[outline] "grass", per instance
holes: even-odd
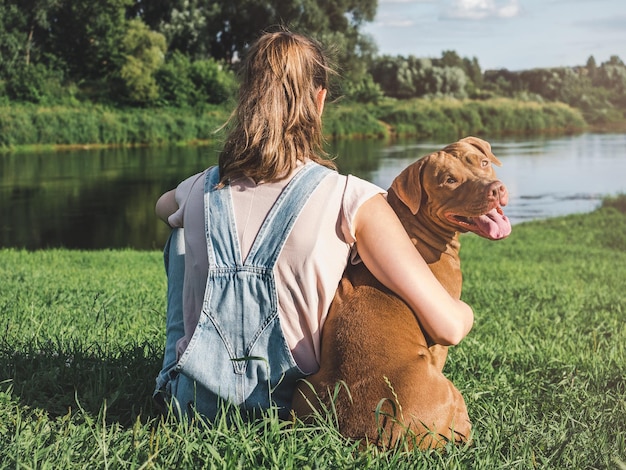
[[[205,143],[221,139],[224,135],[214,132],[225,123],[233,104],[220,105],[207,105],[200,109],[165,108],[127,109],[110,108],[98,105],[60,106],[48,107],[18,104],[0,105],[0,152],[5,152],[81,147],[181,145],[192,143]],[[580,111],[560,103],[536,103],[501,98],[486,100],[421,99],[405,100],[386,99],[375,105],[351,103],[340,101],[328,103],[324,116],[324,132],[329,139],[357,137],[383,138],[392,134],[425,138],[440,136],[461,137],[470,134],[491,135],[579,131],[587,127]]]
[[[209,140],[217,138],[215,132],[226,120],[230,111],[227,105],[207,105],[201,109],[160,108],[152,109],[123,109],[87,104],[76,106],[61,106],[47,107],[31,105],[14,105],[0,105],[0,151],[5,152],[17,150],[24,151],[34,148],[41,149],[56,148],[120,146],[155,145],[177,145]]]
[[[474,307],[477,322],[468,337],[451,351],[445,371],[464,394],[474,426],[473,445],[429,452],[381,451],[370,447],[362,449],[338,435],[331,418],[314,426],[281,422],[271,414],[256,423],[219,422],[210,427],[195,423],[176,423],[159,418],[149,398],[159,367],[163,336],[165,282],[160,253],[128,251],[0,250],[0,299],[2,338],[0,342],[0,468],[302,468],[432,469],[437,468],[594,468],[626,469],[626,197],[620,196],[593,213],[519,224],[507,240],[492,243],[471,235],[463,235],[464,299]]]

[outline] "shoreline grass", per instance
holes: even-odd
[[[96,105],[42,107],[31,105],[0,105],[0,153],[84,148],[184,145],[206,144],[222,137],[222,133],[216,131],[228,118],[232,104],[206,106],[201,109],[159,108],[155,109],[119,109]],[[459,138],[470,134],[497,135],[581,132],[589,128],[580,111],[561,103],[536,103],[503,98],[483,100],[442,99],[384,100],[377,104],[363,104],[342,102],[330,103],[326,108],[324,119],[324,132],[328,139],[409,137],[424,138],[442,137]]]
[[[461,254],[464,277],[463,298],[476,310],[476,326],[459,346],[452,348],[445,372],[463,393],[474,425],[473,445],[466,447],[447,447],[444,452],[361,449],[341,437],[330,423],[313,426],[280,422],[272,416],[255,423],[217,423],[213,426],[191,426],[160,420],[150,400],[164,339],[165,281],[160,253],[125,250],[84,251],[0,249],[0,298],[2,338],[0,342],[0,468],[310,468],[426,469],[443,468],[626,468],[626,196],[617,196],[593,212],[516,225],[510,238],[496,243],[463,234]]]

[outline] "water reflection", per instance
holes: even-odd
[[[169,230],[163,223],[156,220],[153,210],[155,201],[161,193],[176,186],[183,175],[192,174],[217,161],[214,147],[187,148],[88,150],[30,155],[22,154],[0,156],[0,211],[3,215],[0,225],[0,246],[23,247],[30,249],[58,247],[93,249],[131,247],[143,249],[161,248]]]
[[[217,162],[217,147],[190,147],[185,148],[89,150],[53,153],[0,155],[0,246],[34,249],[53,247],[92,249],[131,247],[139,249],[161,249],[168,234],[168,228],[153,215],[154,203],[161,193],[176,186],[181,180]],[[626,134],[585,134],[558,138],[504,139],[491,140],[494,152],[504,165],[496,171],[508,187],[511,197],[506,213],[514,223],[532,219],[593,210],[604,195],[626,192]],[[405,140],[389,145],[381,141],[359,140],[334,143],[329,148],[329,153],[336,156],[341,172],[355,174],[386,188],[402,169],[420,157],[444,146],[446,142]]]

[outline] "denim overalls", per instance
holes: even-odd
[[[177,361],[176,343],[184,336],[184,325],[182,299],[185,264],[184,257],[185,253],[184,228],[173,228],[164,248],[164,265],[167,278],[166,337],[166,342],[161,370],[156,379],[156,385],[153,397],[157,405],[164,411],[171,396],[172,377],[176,375],[175,368]]]
[[[211,419],[216,416],[225,400],[241,409],[243,416],[251,416],[257,411],[277,405],[280,416],[287,418],[296,381],[305,375],[297,366],[282,332],[278,315],[278,303],[273,269],[286,240],[309,196],[329,170],[317,164],[307,163],[292,179],[284,189],[264,221],[246,259],[243,264],[235,225],[230,186],[214,189],[219,180],[218,168],[214,167],[207,171],[204,192],[205,224],[208,260],[208,275],[201,316],[189,344],[177,363],[170,387],[178,413],[184,415],[190,406],[203,415]],[[168,289],[168,310],[171,296],[176,295]],[[179,325],[172,320],[172,326]]]

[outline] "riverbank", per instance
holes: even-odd
[[[0,107],[0,152],[55,150],[62,148],[92,148],[118,146],[198,145],[220,138],[218,130],[228,118],[231,108],[227,106],[207,106],[200,110],[171,108],[145,109],[118,109],[95,105],[44,107],[22,105]],[[385,100],[376,105],[335,102],[327,104],[324,119],[324,131],[328,139],[411,137],[424,138],[443,137],[450,140],[470,134],[487,136],[540,133],[569,133],[582,131],[588,127],[580,111],[560,103],[527,102],[500,98],[483,101],[443,99]]]
[[[626,199],[618,196],[596,212],[516,225],[510,237],[495,243],[470,234],[462,236],[463,297],[476,311],[476,324],[466,339],[450,351],[445,373],[463,393],[473,422],[473,445],[466,447],[447,447],[445,452],[380,451],[371,447],[360,448],[338,435],[332,416],[315,426],[282,422],[272,415],[256,423],[220,422],[210,426],[188,426],[160,420],[150,398],[164,343],[165,276],[160,252],[123,250],[0,250],[0,303],[3,307],[3,338],[0,344],[0,461],[9,467],[72,469],[77,468],[186,468],[206,464],[221,468],[386,468],[409,469],[468,468],[622,468],[626,463],[626,301],[623,291],[626,265]]]

